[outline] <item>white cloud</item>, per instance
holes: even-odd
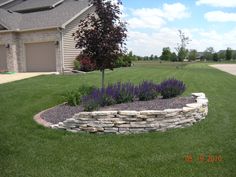
[[[197,0],[196,3],[198,5],[208,5],[216,7],[236,7],[236,0]]]
[[[172,21],[176,19],[180,19],[188,17],[190,17],[190,14],[191,13],[187,12],[187,8],[183,4],[179,3],[176,3],[172,4],[164,4],[163,7],[163,17],[170,21]]]
[[[179,41],[178,32],[176,28],[161,28],[155,32],[149,33],[134,31],[130,31],[128,37],[128,49],[133,51],[135,54],[143,56],[148,55],[148,56],[152,54],[157,55],[161,55],[162,49],[164,47],[170,47],[172,50],[172,52],[176,52],[175,49],[176,45]],[[231,30],[224,33],[219,33],[213,30],[209,31],[206,31],[202,29],[193,28],[195,29],[183,29],[185,34],[190,37],[191,41],[187,48],[190,49],[196,49],[199,51],[204,51],[207,47],[212,46],[216,51],[230,47],[236,50],[236,40],[231,40],[236,38],[236,28]]]
[[[131,10],[131,14],[132,18],[128,19],[128,23],[131,29],[132,28],[147,28],[158,29],[164,25],[165,23],[166,25],[166,21],[172,21],[178,19],[186,18],[190,16],[191,15],[187,12],[187,8],[184,5],[180,3],[168,4],[164,3],[162,8],[149,8],[133,9]]]
[[[207,21],[218,22],[236,22],[236,13],[228,13],[220,11],[210,11],[212,12],[208,12],[204,15],[205,19],[209,20]]]

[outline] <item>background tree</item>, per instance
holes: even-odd
[[[226,60],[231,60],[232,58],[232,49],[228,47],[226,51],[226,55],[225,56]]]
[[[177,50],[178,56],[179,61],[182,61],[187,57],[188,53],[187,46],[191,40],[190,39],[190,38],[185,35],[181,30],[178,30],[180,39],[180,43],[177,43],[176,52]]]
[[[190,50],[189,55],[190,56],[188,56],[190,61],[195,61],[197,57],[197,50],[193,49],[195,50]]]
[[[165,47],[164,49],[163,47],[162,55],[160,57],[161,60],[168,61],[171,59],[171,52],[169,47]]]
[[[225,58],[225,52],[223,51],[219,52],[218,55],[219,59],[224,60]]]
[[[159,59],[157,55],[155,55],[154,58],[154,60],[158,60]]]
[[[213,55],[214,51],[213,47],[209,47],[204,51],[204,55],[203,53],[205,59],[208,60],[208,61],[213,59]]]
[[[154,60],[154,55],[152,54],[151,53],[150,60]]]
[[[235,61],[236,57],[236,51],[233,52],[233,57],[232,57]]]
[[[213,56],[213,61],[219,61],[218,53],[214,53]]]
[[[171,60],[173,62],[174,62],[178,61],[178,57],[174,51],[171,55],[170,61]]]
[[[109,0],[89,0],[91,4],[93,4],[95,8],[95,14],[89,14],[85,19],[80,22],[78,26],[78,30],[73,34],[76,42],[76,48],[81,49],[83,54],[91,58],[91,60],[95,63],[97,68],[102,72],[102,87],[104,87],[104,79],[105,69],[110,69],[112,70],[115,66],[116,61],[119,57],[125,50],[125,41],[127,37],[126,31],[127,31],[126,27],[126,23],[121,21],[120,18],[121,13],[120,8],[121,1],[114,3]]]

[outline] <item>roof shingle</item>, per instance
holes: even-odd
[[[29,13],[24,13],[10,12],[5,9],[0,9],[0,24],[1,24],[9,29],[7,30],[12,30],[21,29],[19,30],[32,29],[44,28],[55,27],[60,27],[69,20],[84,9],[89,6],[89,4],[88,0],[77,0],[79,1],[71,0],[65,0],[63,3],[49,10],[35,12]],[[55,2],[58,2],[58,0],[40,0],[42,3],[43,1],[47,1],[46,5],[51,4]],[[28,1],[24,1],[27,3],[29,1],[29,2],[34,3],[32,2],[40,1],[38,0],[28,0]],[[35,6],[31,4],[32,6],[27,5],[27,9],[29,7],[35,7]],[[15,6],[14,6],[9,10],[13,10]]]

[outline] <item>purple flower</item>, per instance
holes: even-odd
[[[184,83],[183,82],[173,78],[166,80],[159,84],[157,88],[159,92],[160,92],[164,99],[169,98],[175,97],[182,94],[185,91],[186,87]]]

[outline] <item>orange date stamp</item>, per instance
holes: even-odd
[[[216,163],[223,162],[223,159],[221,155],[212,155],[208,154],[210,155],[201,154],[197,157],[193,157],[193,155],[191,154],[189,154],[185,156],[184,159],[185,162],[188,163],[197,162],[195,161],[199,162],[212,163]]]

